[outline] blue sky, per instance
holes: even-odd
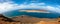
[[[41,9],[51,11],[55,12],[60,13],[60,0],[0,0],[0,13],[6,12],[19,9]]]
[[[38,3],[39,1],[39,3],[43,2],[49,5],[60,5],[60,0],[13,0],[15,3],[20,4],[25,2],[30,3],[34,1],[36,2],[34,3]]]

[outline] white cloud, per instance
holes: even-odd
[[[46,8],[48,11],[52,11],[55,12],[60,13],[60,8],[57,7],[55,8],[56,7],[46,6]]]
[[[26,5],[26,3],[18,5],[19,4],[13,4],[15,3],[10,0],[0,0],[1,1],[0,4],[0,13],[13,10],[18,9],[26,9],[24,8],[28,9],[26,8],[31,9],[35,9],[39,8],[40,9],[44,7],[42,6],[38,6],[40,5],[44,5],[46,3],[31,3]]]
[[[24,8],[28,9],[26,8],[31,9],[43,9],[54,12],[60,13],[60,8],[56,7],[48,6],[44,6],[47,4],[43,3],[31,3],[27,5],[23,4],[20,4],[18,7],[21,9],[26,9]]]
[[[24,8],[28,9],[26,8],[31,9],[40,9],[45,7],[45,3],[32,3],[28,4],[27,5],[25,4],[21,4],[18,6],[17,7],[21,9],[26,9]]]
[[[0,2],[0,13],[6,12],[7,11],[13,10],[18,8],[15,8],[17,6],[17,4],[12,4],[14,2],[10,1],[10,0],[8,1],[6,0],[7,2],[5,2],[4,0],[2,0],[3,3]],[[10,2],[9,1],[10,1]]]
[[[58,8],[59,6],[55,8],[56,7],[48,6],[44,6],[47,4],[43,3],[32,3],[28,4],[24,3],[19,5],[14,3],[15,2],[9,1],[11,0],[6,0],[6,2],[3,0],[0,2],[0,13],[9,11],[19,9],[28,9],[26,8],[31,9],[45,9],[46,10],[55,12],[60,13],[60,8]],[[4,3],[1,3],[2,2]]]

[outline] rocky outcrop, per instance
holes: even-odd
[[[1,14],[0,15],[0,24],[20,24],[20,22],[12,20],[12,19],[6,17]]]
[[[15,21],[11,19],[6,17],[1,14],[0,15],[0,20],[5,21],[12,22]]]

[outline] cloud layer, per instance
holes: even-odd
[[[42,9],[55,12],[60,13],[60,6],[54,7],[46,5],[46,3],[31,3],[27,4],[26,2],[22,4],[17,4],[10,0],[1,0],[0,3],[0,13],[1,13],[13,10],[22,9]]]
[[[13,10],[18,8],[14,8],[16,7],[16,3],[15,5],[12,1],[8,0],[4,1],[6,0],[1,0],[0,3],[0,13],[1,13],[12,10]]]

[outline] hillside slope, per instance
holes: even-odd
[[[47,22],[53,22],[53,23],[57,22],[57,19],[52,18],[54,19],[44,18],[40,18],[32,17],[27,15],[23,15],[21,16],[13,17],[12,20],[19,21],[23,23],[38,23],[42,21]]]

